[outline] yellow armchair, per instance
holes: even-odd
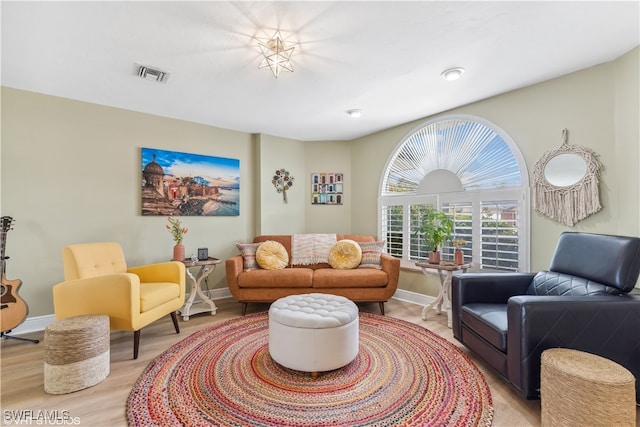
[[[56,320],[84,314],[105,314],[109,316],[111,330],[119,330],[134,331],[134,360],[138,357],[140,329],[167,314],[171,316],[176,332],[180,333],[176,312],[185,302],[185,265],[181,262],[172,261],[142,266],[127,268],[123,252],[118,243],[106,242],[69,245],[62,250],[65,281],[53,286],[53,300]]]

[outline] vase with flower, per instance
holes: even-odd
[[[166,229],[170,232],[175,243],[173,250],[173,256],[172,260],[179,261],[183,261],[185,258],[185,248],[182,242],[184,235],[188,232],[188,228],[182,227],[181,220],[169,216],[168,219],[169,224],[166,225]]]
[[[454,261],[455,265],[463,265],[464,263],[464,254],[461,248],[465,245],[466,245],[466,241],[463,239],[455,239],[451,241],[451,242],[455,249],[454,254]]]

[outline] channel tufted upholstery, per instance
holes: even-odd
[[[578,350],[598,355],[614,361],[628,369],[636,378],[636,398],[640,403],[640,297],[628,294],[636,284],[640,270],[640,238],[584,233],[565,232],[559,238],[549,271],[534,273],[471,273],[454,276],[452,284],[453,336],[476,353],[501,375],[526,399],[539,398],[541,353],[546,349],[558,347]]]

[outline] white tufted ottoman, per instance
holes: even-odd
[[[314,293],[312,294],[294,295],[279,299],[272,304],[269,310],[269,351],[273,359],[282,366],[295,370],[312,373],[315,377],[318,372],[334,370],[347,365],[356,358],[359,350],[359,331],[358,308],[353,302],[344,297],[327,294]]]

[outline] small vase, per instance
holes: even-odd
[[[441,255],[439,251],[430,251],[428,257],[428,262],[431,264],[440,264],[441,260]]]
[[[173,259],[171,260],[178,261],[183,261],[185,258],[185,246],[181,243],[177,243],[173,248]]]
[[[460,265],[464,264],[464,254],[462,250],[460,249],[456,249],[455,252],[454,258],[454,262],[456,265]]]

